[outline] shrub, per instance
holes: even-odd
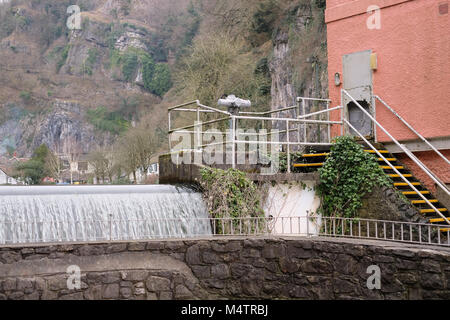
[[[264,217],[264,212],[261,206],[262,196],[257,187],[252,181],[247,178],[245,173],[241,171],[233,169],[224,170],[209,168],[203,168],[201,171],[201,185],[203,193],[211,218],[239,218]],[[222,223],[217,223],[216,230],[220,232],[223,231],[229,232],[231,230],[222,230]],[[237,227],[238,221],[233,224]],[[255,227],[254,223],[251,227]]]
[[[155,64],[152,58],[148,55],[144,55],[141,59],[142,63],[142,67],[143,77],[144,86],[147,90],[151,91],[153,76],[154,78],[155,68]]]
[[[172,87],[172,82],[170,70],[167,64],[157,64],[154,70],[154,73],[148,89],[153,93],[161,97]]]
[[[114,112],[109,112],[106,108],[101,106],[95,109],[87,110],[87,120],[97,129],[102,131],[106,131],[110,132],[114,134],[119,134],[124,131],[128,129],[129,125],[129,122],[122,118],[118,113]]]
[[[318,190],[322,200],[320,211],[325,216],[353,218],[356,217],[358,209],[362,207],[362,198],[367,194],[371,192],[375,186],[391,186],[391,181],[383,171],[374,157],[368,153],[364,152],[363,148],[351,137],[345,136],[336,139],[329,156],[323,167],[319,170],[320,178],[320,182]]]
[[[131,50],[127,50],[124,55],[123,58],[122,72],[124,76],[126,81],[130,82],[132,81],[137,69],[138,65],[138,56],[136,52]]]

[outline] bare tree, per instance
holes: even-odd
[[[45,171],[49,174],[47,175],[58,180],[60,179],[60,160],[57,155],[56,155],[50,150],[49,150],[45,158]]]
[[[141,169],[145,176],[151,164],[151,158],[156,154],[158,145],[157,140],[150,130],[140,127],[130,129],[125,135],[120,138],[117,144],[117,155],[121,167],[125,169],[126,172],[133,175],[134,182],[137,183],[137,171]]]

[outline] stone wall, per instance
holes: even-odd
[[[358,213],[359,218],[368,219],[395,221],[400,221],[422,223],[428,223],[428,219],[423,215],[420,214],[420,211],[410,203],[401,198],[398,191],[392,188],[384,187],[375,187],[373,192],[363,197],[362,202],[363,204]]]
[[[352,242],[344,240],[296,238],[263,238],[249,239],[230,239],[171,241],[55,245],[0,248],[0,299],[213,299],[217,298],[244,299],[450,299],[450,250],[442,248],[418,247],[382,242]],[[367,285],[367,267],[377,265],[381,270],[381,290],[368,290]],[[67,267],[77,265],[81,270],[81,288],[70,291],[67,286]]]

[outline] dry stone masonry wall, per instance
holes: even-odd
[[[134,242],[129,243],[56,245],[0,248],[0,299],[181,299],[213,299],[218,298],[241,299],[450,299],[450,250],[444,249],[411,247],[379,242],[354,243],[347,241],[316,239],[297,239],[259,238],[255,239],[236,239]],[[367,285],[367,267],[377,265],[381,270],[381,290],[368,290]],[[67,284],[68,277],[67,268],[72,265],[80,266],[81,278],[79,289],[69,290]]]

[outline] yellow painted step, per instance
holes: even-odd
[[[323,166],[323,163],[308,163],[304,164],[294,164],[294,167],[319,167]]]
[[[442,232],[449,232],[450,230],[450,228],[445,228],[440,230]]]
[[[386,160],[390,162],[394,162],[398,160],[395,158],[386,158]],[[384,161],[384,159],[380,158],[378,158],[378,161]]]
[[[400,178],[401,176],[400,175],[396,174],[389,174],[388,176],[392,178]],[[411,178],[414,176],[411,174],[404,174],[405,175],[401,175],[404,177],[407,178]]]
[[[389,166],[379,166],[384,170],[391,170],[393,169]],[[393,166],[397,169],[400,170],[404,169],[404,167],[402,166]]]
[[[410,185],[406,183],[394,183],[394,186],[397,187],[407,187]],[[419,186],[422,184],[418,182],[412,182],[410,183],[414,186]]]
[[[383,154],[387,154],[390,152],[387,150],[378,150],[379,153]],[[365,152],[372,153],[372,154],[377,153],[373,150],[364,150]]]
[[[444,222],[446,221],[442,218],[438,218],[434,219],[430,219],[429,222],[432,223],[437,223]],[[450,221],[450,218],[448,218],[449,219]]]
[[[319,153],[317,154],[303,154],[302,157],[308,158],[315,157],[319,157],[328,156],[331,154],[329,153]]]
[[[428,203],[424,200],[416,200],[412,201],[412,204],[424,204]],[[438,203],[438,200],[436,199],[430,199],[429,202],[432,203]]]
[[[409,191],[407,192],[401,192],[405,195],[415,195],[418,193],[414,191]],[[424,195],[426,194],[430,194],[430,191],[420,191],[420,193]]]
[[[435,210],[433,209],[424,209],[419,211],[422,213],[435,213]],[[447,212],[448,210],[449,209],[443,208],[437,208],[439,212]],[[444,221],[443,218],[442,220]]]

